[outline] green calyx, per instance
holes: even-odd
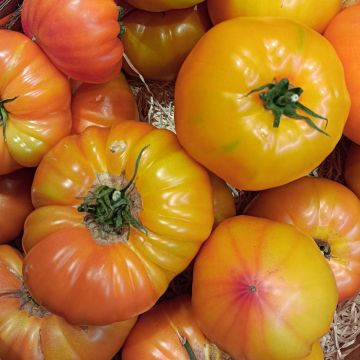
[[[2,126],[3,137],[6,142],[6,128],[8,117],[7,110],[6,110],[4,105],[7,103],[14,101],[17,97],[13,97],[13,98],[2,100],[0,100],[0,126]]]
[[[124,34],[126,30],[126,28],[122,20],[122,19],[124,16],[125,15],[124,8],[120,6],[118,6],[118,22],[120,26],[120,31],[118,35],[118,38],[121,38]]]
[[[264,105],[265,109],[272,111],[274,118],[273,127],[279,127],[281,118],[283,116],[297,120],[305,120],[309,126],[315,129],[328,137],[330,135],[317,126],[311,118],[315,118],[323,120],[326,122],[325,127],[326,128],[328,122],[327,118],[320,116],[299,102],[300,97],[303,91],[300,87],[292,87],[288,79],[285,78],[277,82],[266,84],[251,91],[245,95],[246,97],[254,93],[260,92],[259,96]],[[307,116],[297,113],[298,109],[309,116]]]
[[[132,209],[133,205],[134,205],[130,194],[132,190],[138,169],[141,156],[147,147],[144,147],[140,152],[136,160],[134,172],[132,177],[128,183],[122,188],[118,189],[105,185],[100,185],[90,192],[87,196],[82,198],[83,202],[78,206],[77,210],[80,212],[85,212],[92,222],[97,224],[102,233],[111,233],[122,234],[125,230],[129,236],[131,226],[146,233],[147,233],[147,229],[142,224],[133,214]]]

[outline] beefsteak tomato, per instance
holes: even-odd
[[[71,120],[70,103],[71,95],[69,83],[65,77],[55,68],[37,45],[24,35],[18,32],[2,29],[0,33],[0,167],[0,174],[7,174],[21,167],[33,167],[37,165],[44,154],[57,142],[63,137],[70,133],[71,127]]]
[[[178,10],[173,10],[161,13],[152,13],[140,10],[134,10],[126,16],[122,20],[126,30],[121,39],[124,46],[125,52],[131,63],[145,79],[154,80],[165,80],[170,81],[175,80],[181,65],[190,51],[196,43],[211,26],[206,9],[206,5],[200,5],[190,8]],[[135,74],[127,62],[124,62],[124,70],[131,75]]]
[[[118,21],[118,8],[113,0],[81,0],[77,1],[69,0],[24,0],[21,19],[24,33],[37,43],[57,67],[68,76],[77,80],[90,83],[102,83],[114,79],[120,71],[122,65],[123,47],[118,36],[120,32],[120,25]]]
[[[49,151],[37,168],[32,189],[32,201],[37,209],[28,216],[24,228],[23,247],[27,254],[24,267],[25,281],[33,297],[41,304],[72,323],[101,325],[123,320],[139,314],[151,308],[165,291],[172,278],[186,268],[210,233],[213,225],[213,212],[211,184],[206,170],[190,158],[180,146],[174,134],[167,130],[155,128],[143,122],[127,121],[110,128],[88,127],[83,133],[65,138]]]
[[[124,75],[121,72],[115,79],[103,84],[90,84],[84,83],[80,84],[73,95],[71,107],[72,113],[73,133],[80,133],[87,127],[92,125],[106,127],[114,125],[123,120],[139,120],[138,110],[135,98]]]
[[[315,1],[311,0],[256,0],[256,3],[252,0],[229,0],[225,1],[213,0],[207,0],[208,11],[213,23],[216,24],[225,20],[241,16],[245,17],[248,16],[260,17],[265,16],[288,18],[299,22],[310,27],[319,32],[323,32],[326,26],[333,17],[341,10],[342,4],[342,0],[319,0]]]
[[[346,156],[345,166],[344,171],[344,176],[347,186],[356,194],[359,199],[360,197],[360,146],[354,143],[352,143]]]
[[[327,260],[335,276],[339,294],[339,303],[356,295],[360,290],[360,201],[352,191],[337,182],[325,178],[305,177],[285,185],[261,192],[250,205],[246,212],[249,215],[256,216],[286,223],[293,225],[314,239]]]
[[[345,82],[343,67],[333,48],[323,36],[304,26],[286,19],[262,18],[243,18],[239,17],[220,23],[211,29],[200,39],[182,65],[175,85],[175,123],[178,139],[189,154],[215,174],[237,188],[245,190],[259,190],[281,185],[306,175],[320,164],[333,149],[340,139],[349,112],[350,102]]]
[[[22,274],[22,256],[13,248],[7,245],[0,245],[0,358],[8,360],[37,360],[41,359],[52,360],[110,360],[121,347],[135,322],[136,318],[102,327],[72,326],[63,319],[51,313],[34,302],[23,283]],[[73,307],[80,306],[74,302]]]
[[[34,174],[34,169],[21,169],[9,174],[0,176],[0,244],[8,242],[15,239],[16,236],[20,235],[24,225],[25,220],[28,215],[33,209],[31,198],[31,187]]]
[[[171,10],[176,9],[180,9],[189,8],[204,1],[205,0],[150,0],[152,1],[144,0],[126,0],[126,2],[136,8],[152,12],[159,12]]]
[[[337,304],[337,291],[336,284],[332,271],[313,240],[290,225],[259,218],[242,215],[225,220],[217,227],[201,249],[195,261],[193,279],[192,306],[200,328],[209,340],[236,359],[261,360],[280,360],[301,359],[309,355],[313,344],[329,330]]]

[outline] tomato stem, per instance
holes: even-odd
[[[177,330],[177,335],[182,345],[185,349],[188,355],[190,360],[197,360],[196,356],[189,342],[186,337],[182,336]]]
[[[85,212],[90,216],[92,220],[100,226],[101,230],[107,233],[115,233],[120,234],[127,230],[127,235],[129,236],[131,226],[147,234],[147,230],[143,225],[132,213],[132,209],[133,203],[129,195],[135,180],[142,154],[148,146],[145,146],[140,152],[136,160],[135,165],[134,172],[130,180],[123,188],[119,189],[105,185],[98,186],[95,190],[90,192],[87,196],[82,198],[84,201],[77,208],[79,212]]]
[[[283,116],[297,120],[305,120],[308,125],[328,137],[330,135],[317,126],[311,118],[311,117],[320,119],[326,121],[325,128],[327,127],[328,119],[319,115],[299,102],[300,97],[304,90],[299,87],[293,87],[287,78],[285,78],[279,81],[267,84],[259,87],[251,91],[245,95],[246,97],[254,93],[260,92],[259,97],[263,102],[265,109],[272,111],[274,118],[273,127],[279,127],[281,118]],[[309,116],[306,116],[296,113],[299,109]]]
[[[331,256],[332,248],[330,243],[326,241],[319,239],[315,238],[317,239],[314,239],[318,246],[320,250],[323,254],[326,259],[329,260],[331,259]]]
[[[122,20],[122,18],[126,15],[123,7],[122,6],[118,6],[118,22],[120,26],[120,31],[118,35],[119,38],[121,38],[124,34],[126,30],[126,28]]]
[[[3,137],[5,142],[6,142],[6,128],[8,119],[8,115],[7,110],[6,110],[4,105],[7,103],[14,101],[17,97],[13,97],[13,98],[2,100],[0,100],[0,126],[2,126]]]

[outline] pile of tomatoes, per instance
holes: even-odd
[[[154,359],[319,360],[324,358],[319,339],[329,331],[337,305],[360,293],[360,122],[360,5],[344,7],[341,0],[256,0],[139,0],[116,1],[112,0],[23,0],[17,29],[0,29],[0,358],[6,360],[110,360],[117,354],[124,360]],[[127,79],[139,75],[146,81],[173,81],[175,90],[175,133],[141,121],[138,106]],[[344,171],[345,183],[310,175],[333,151],[345,136],[350,144]],[[171,281],[193,263],[192,293],[160,302]],[[231,188],[258,193],[244,211],[237,211]],[[7,2],[8,12],[0,15],[2,27],[14,19],[14,2]]]

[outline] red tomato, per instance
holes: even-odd
[[[28,216],[24,230],[23,246],[27,254],[24,267],[25,279],[31,293],[38,302],[75,324],[107,324],[134,316],[151,308],[165,291],[173,278],[187,267],[211,232],[213,221],[212,189],[207,172],[187,155],[178,143],[175,135],[167,130],[155,128],[143,122],[127,121],[110,128],[90,127],[80,134],[66,137],[48,152],[37,169],[32,188],[33,204],[37,209]],[[135,179],[129,189],[124,188],[134,174],[137,163],[138,167]]]
[[[281,185],[306,175],[320,164],[332,151],[340,139],[349,112],[350,104],[342,65],[333,48],[323,36],[304,26],[286,19],[238,17],[221,23],[210,29],[196,44],[184,62],[176,79],[175,92],[175,124],[177,137],[182,145],[191,156],[215,174],[238,189],[256,191]]]
[[[8,30],[0,30],[0,72],[2,76],[0,82],[0,106],[1,110],[0,123],[0,174],[7,174],[21,167],[33,167],[37,165],[44,154],[56,143],[70,132],[71,126],[70,100],[71,96],[69,82],[51,63],[38,46],[23,34]]]
[[[177,360],[200,359],[213,359],[226,360],[231,358],[207,340],[199,328],[191,308],[191,302],[189,296],[181,296],[160,304],[156,306],[141,316],[127,339],[122,351],[122,360]],[[191,358],[191,354],[197,355]]]
[[[135,98],[130,88],[124,75],[121,73],[113,80],[103,84],[91,84],[81,83],[72,98],[72,103],[71,107],[72,111],[73,129],[73,133],[80,133],[87,127],[92,125],[106,127],[114,125],[123,120],[139,120],[138,110]]]
[[[335,276],[339,294],[339,303],[354,296],[360,291],[360,201],[353,192],[337,182],[322,178],[306,177],[277,188],[267,190],[261,193],[250,205],[246,214],[283,222],[294,225],[300,230],[313,238],[323,253],[329,264]]]
[[[22,256],[13,248],[6,245],[0,245],[0,358],[5,360],[38,360],[42,359],[51,360],[110,360],[121,347],[136,320],[136,318],[102,327],[82,326],[72,326],[63,319],[51,313],[39,305],[32,299],[23,283],[22,274]],[[75,302],[72,306],[80,306]]]
[[[121,39],[124,45],[125,52],[132,64],[141,74],[145,79],[156,80],[175,80],[181,65],[192,48],[203,35],[211,26],[205,6],[195,6],[195,7],[179,10],[175,10],[159,13],[152,13],[145,11],[135,10],[123,18],[123,23],[126,29]],[[136,74],[125,61],[124,68],[126,72],[132,75]]]
[[[250,216],[239,216],[225,220],[217,227],[201,249],[195,261],[193,279],[192,306],[200,328],[209,339],[235,359],[264,360],[281,360],[300,359],[309,355],[313,344],[330,329],[337,303],[337,289],[333,274],[327,262],[312,239],[290,225]]]
[[[31,186],[34,173],[34,169],[21,169],[9,174],[0,176],[0,244],[13,240],[21,233],[26,217],[33,209],[31,198]]]
[[[204,1],[205,0],[150,0],[152,1],[146,0],[125,0],[130,4],[136,8],[153,12],[159,12],[176,9],[180,9],[189,8]]]
[[[349,116],[344,129],[344,134],[354,142],[360,145],[360,84],[358,80],[360,76],[360,51],[357,50],[360,48],[360,5],[355,5],[349,7],[338,14],[330,23],[325,31],[324,36],[331,42],[344,65],[347,87],[349,91],[351,99],[351,107]]]
[[[354,143],[350,147],[349,151],[346,157],[344,173],[346,184],[360,199],[360,146]]]
[[[120,32],[120,26],[118,20],[118,8],[113,0],[81,0],[77,1],[67,0],[24,0],[21,19],[24,33],[38,44],[57,67],[68,76],[80,81],[91,83],[102,83],[114,79],[121,69],[123,52],[123,46],[118,36]]]

